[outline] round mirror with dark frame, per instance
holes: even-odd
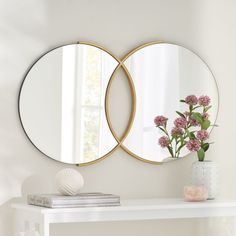
[[[106,50],[93,44],[87,43],[77,43],[58,47],[46,53],[37,60],[28,71],[21,86],[19,97],[19,113],[21,122],[24,130],[29,139],[35,147],[47,156],[64,163],[84,165],[92,163],[102,159],[107,156],[116,149],[119,144],[110,131],[106,116],[105,101],[106,91],[110,78],[112,74],[119,64],[119,60]]]

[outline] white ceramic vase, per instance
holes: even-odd
[[[208,199],[214,199],[217,197],[219,185],[218,181],[219,177],[218,170],[218,166],[215,162],[209,161],[197,161],[192,164],[192,185],[203,186],[207,189],[208,193]]]

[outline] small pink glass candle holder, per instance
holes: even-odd
[[[185,186],[184,189],[184,197],[185,201],[191,202],[195,202],[206,201],[208,197],[208,193],[206,188],[203,186],[197,186],[191,185],[193,186]]]

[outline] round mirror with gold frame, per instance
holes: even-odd
[[[162,149],[158,143],[158,139],[164,134],[154,125],[154,118],[159,115],[168,116],[169,130],[173,128],[173,123],[176,116],[176,111],[184,111],[186,104],[178,102],[187,96],[193,94],[197,96],[208,95],[211,99],[211,103],[212,107],[209,113],[211,121],[214,123],[218,114],[219,98],[217,83],[210,69],[204,61],[197,55],[193,52],[181,46],[169,43],[159,42],[152,42],[140,46],[130,52],[121,60],[124,68],[129,73],[133,86],[133,100],[136,101],[131,123],[130,129],[126,136],[122,141],[121,147],[132,156],[138,159],[149,163],[158,164],[177,159],[171,157],[167,149]],[[186,148],[182,148],[178,160],[190,153]]]

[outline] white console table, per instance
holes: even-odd
[[[15,235],[24,235],[26,225],[30,230],[35,229],[39,232],[40,236],[50,236],[49,229],[50,224],[55,223],[84,222],[120,221],[141,220],[168,219],[193,218],[236,216],[236,201],[224,200],[212,200],[204,202],[191,203],[178,199],[135,199],[131,200],[123,200],[120,207],[107,207],[85,208],[75,208],[53,209],[40,207],[17,203],[11,205],[14,210]]]

